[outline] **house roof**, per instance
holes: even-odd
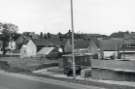
[[[109,38],[107,39],[103,39],[99,40],[100,48],[103,50],[108,51],[112,51],[123,50],[127,51],[128,50],[135,50],[135,39],[131,38]]]
[[[121,47],[123,43],[123,39],[115,38],[109,38],[111,39],[107,39],[99,40],[100,46],[101,49],[107,51],[115,51],[121,48]]]
[[[135,50],[135,39],[127,39],[129,40],[124,40],[123,44],[121,48],[121,50]]]
[[[87,48],[91,45],[96,45],[99,49],[100,45],[99,40],[96,39],[96,38],[92,38],[87,40],[83,39],[76,39],[75,42],[75,47],[76,49],[81,48]]]
[[[57,38],[51,38],[53,39],[48,39],[48,41],[49,41],[55,45],[56,46],[61,46],[63,42],[61,41]]]
[[[48,40],[44,39],[37,39],[32,41],[34,42],[36,46],[43,46],[41,47],[46,46],[54,46],[52,42]]]
[[[99,48],[97,42],[96,44],[95,40],[91,39],[88,40],[84,39],[75,39],[74,44],[75,52],[88,52],[90,48],[91,50],[91,47],[93,50],[96,46],[96,48]],[[72,48],[71,46],[72,46],[71,42],[72,44],[71,40],[68,40],[65,45],[65,50],[64,48],[65,52],[71,52]],[[93,47],[94,48],[92,48],[92,47]]]
[[[96,38],[91,38],[90,41],[91,42],[95,44],[98,48],[100,48],[100,44],[98,39]],[[90,42],[90,44],[91,44],[91,43]]]
[[[89,41],[87,40],[79,39],[75,39],[74,44],[75,49],[88,48],[89,44]]]
[[[77,50],[83,49],[87,49],[89,46],[89,41],[88,40],[80,39],[75,39],[74,42],[74,47],[77,52],[79,51]],[[65,44],[64,47],[64,51],[67,52],[72,52],[72,43],[71,39],[68,39]]]
[[[54,47],[43,47],[37,54],[48,55],[53,49],[54,51]]]
[[[19,49],[20,49],[23,44],[27,44],[30,38],[30,37],[25,36],[23,35],[22,35],[15,40],[15,41]]]

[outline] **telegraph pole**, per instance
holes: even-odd
[[[73,13],[73,0],[70,0],[70,4],[71,8],[70,6],[71,10],[71,22],[72,36],[72,64],[73,74],[73,78],[76,79],[76,71],[75,60],[74,47],[74,20],[73,16],[74,18]]]

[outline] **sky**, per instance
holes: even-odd
[[[11,23],[16,24],[19,28],[19,32],[26,32],[26,31],[30,32],[34,32],[38,33],[43,32],[47,32],[56,33],[60,32],[64,33],[68,31],[71,27],[70,18],[70,0],[0,0],[0,22],[7,23]],[[107,34],[111,34],[112,32],[125,31],[129,30],[130,31],[135,31],[135,0],[73,0],[74,12],[74,20],[75,32],[82,33],[92,33]]]

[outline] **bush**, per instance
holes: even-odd
[[[64,70],[64,74],[66,74],[68,76],[73,76],[73,71],[72,67],[68,66],[69,67],[65,67]],[[80,66],[76,66],[76,75],[80,75],[81,71],[81,67]]]
[[[8,62],[4,61],[0,61],[0,69],[6,70],[10,68],[10,66],[9,66]]]

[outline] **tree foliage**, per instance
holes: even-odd
[[[127,30],[126,32],[118,31],[120,32],[115,32],[110,35],[110,37],[119,37],[123,38],[125,36],[130,34]]]
[[[18,26],[14,25],[16,24],[8,23],[0,23],[0,28],[2,35],[1,40],[3,41],[3,45],[2,49],[3,51],[3,55],[5,55],[6,51],[6,47],[8,46],[8,42],[11,40],[15,40],[13,39],[17,36]]]
[[[40,32],[40,38],[44,38],[44,36],[43,32]]]
[[[10,23],[6,23],[4,24],[3,25],[2,34],[11,38],[16,34],[18,30],[18,26],[15,25]]]

